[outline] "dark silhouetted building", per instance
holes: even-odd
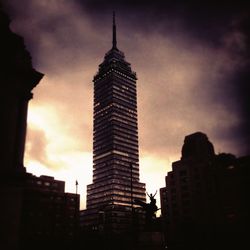
[[[30,55],[26,49],[23,42],[23,38],[9,30],[9,19],[1,9],[0,20],[1,44],[0,48],[1,54],[1,66],[0,70],[1,74],[1,116],[2,120],[1,125],[1,142],[3,146],[1,150],[1,173],[20,172],[25,172],[25,169],[23,165],[23,160],[25,144],[27,112],[29,100],[32,98],[32,90],[39,82],[44,75],[34,69],[33,69]]]
[[[230,154],[223,154],[215,155],[213,146],[205,134],[199,132],[186,136],[182,150],[182,155],[181,160],[177,161],[172,164],[172,171],[167,173],[166,180],[166,187],[162,189],[161,196],[162,215],[165,221],[167,244],[170,249],[240,249],[246,241],[247,224],[249,223],[249,198],[248,200],[249,181],[250,157],[245,157],[237,158]]]
[[[132,71],[130,64],[125,59],[124,53],[117,48],[115,19],[113,22],[113,46],[106,54],[103,62],[99,65],[99,69],[93,80],[94,84],[94,119],[93,152],[93,183],[87,186],[87,209],[81,212],[83,224],[96,227],[103,225],[107,231],[116,232],[126,230],[131,222],[131,207],[138,208],[138,205],[134,204],[134,198],[146,202],[145,188],[145,184],[139,181],[139,162],[138,139],[137,108],[136,73]]]
[[[79,195],[64,192],[64,182],[55,180],[53,177],[45,176],[38,177],[26,172],[23,162],[25,143],[28,103],[32,96],[31,91],[39,82],[44,75],[33,69],[30,55],[24,46],[23,39],[19,36],[11,31],[9,27],[9,19],[0,6],[0,28],[1,44],[0,48],[1,54],[1,107],[1,155],[0,196],[1,200],[0,213],[0,249],[7,249],[15,250],[26,249],[47,249],[51,246],[63,246],[72,243],[75,236],[78,221],[79,203]]]
[[[161,189],[160,187],[160,194],[161,210],[161,216],[165,218],[167,214],[166,207],[166,205],[165,205],[167,202],[167,191],[166,187],[162,187]]]
[[[78,228],[79,210],[79,195],[71,193],[65,193],[65,182],[63,181],[56,180],[52,177],[48,176],[43,176],[37,177],[27,173],[26,178],[26,182],[22,191],[21,237],[21,241],[20,244],[24,249],[38,244],[40,248],[55,247],[65,248],[73,245],[76,240],[76,236]]]

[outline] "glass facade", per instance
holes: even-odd
[[[138,138],[137,113],[136,73],[131,70],[131,66],[125,59],[124,53],[117,49],[116,43],[113,38],[113,48],[105,54],[104,61],[99,65],[99,69],[93,80],[94,86],[94,118],[93,141],[93,183],[87,186],[87,211],[94,210],[98,211],[102,208],[107,207],[114,210],[119,206],[119,210],[122,207],[130,208],[136,206],[133,200],[138,199],[144,202],[146,201],[145,188],[145,184],[139,181],[139,161]],[[115,218],[110,219],[115,223]],[[109,214],[118,214],[109,212]]]
[[[113,47],[105,56],[103,63],[99,65],[99,70],[94,79],[94,124],[93,147],[93,184],[88,185],[87,194],[87,209],[96,208],[108,204],[114,204],[118,203],[127,206],[131,206],[131,197],[145,201],[145,184],[139,182],[139,161],[138,138],[137,113],[136,74],[132,71],[129,63],[125,61],[124,53]]]

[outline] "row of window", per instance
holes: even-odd
[[[97,89],[96,87],[94,90],[94,103],[96,103],[100,102],[100,105],[102,104],[108,99],[112,99],[113,94],[113,90],[112,83],[106,83],[106,84],[102,86],[103,87]],[[99,106],[99,107],[100,108],[101,106]]]
[[[138,155],[134,154],[133,154],[122,152],[118,154],[116,153],[112,153],[113,149],[112,151],[106,152],[100,155],[96,156],[93,157],[93,161],[94,165],[108,161],[112,160],[112,159],[116,160],[120,160],[125,161],[129,163],[134,162],[136,164],[138,164]],[[123,155],[120,154],[123,153]]]
[[[123,119],[116,117],[112,116],[109,120],[110,121],[117,121],[121,123],[123,123],[132,127],[133,129],[134,127],[137,131],[137,124],[136,124],[133,122],[128,121],[127,119]]]
[[[93,182],[96,183],[108,180],[109,179],[115,179],[123,181],[127,183],[127,185],[130,185],[131,183],[131,176],[129,175],[125,176],[127,175],[121,175],[120,173],[118,174],[113,174],[107,175],[109,174],[105,174],[102,176],[98,176],[100,175],[96,176],[96,174],[93,178]],[[134,174],[132,177],[132,182],[139,182],[139,175],[138,177],[134,177]]]
[[[132,107],[136,107],[137,105],[136,100],[133,98],[124,97],[119,93],[113,93],[112,98],[113,96],[113,100],[117,100],[121,102],[122,100],[122,103],[126,103],[126,106]]]
[[[107,197],[114,199],[114,197],[118,197],[122,198],[122,197],[126,198],[130,198],[131,200],[131,190],[127,190],[127,192],[122,191],[118,190],[108,190],[110,191],[101,192],[93,194],[90,194],[88,198],[88,203],[90,200],[94,200],[102,198]],[[132,196],[135,200],[135,198],[141,199],[144,199],[145,197],[145,193],[134,193],[132,188]]]
[[[109,123],[94,124],[94,141],[98,139],[98,138],[105,137],[105,134],[112,134],[112,130],[113,131],[115,132],[117,130],[122,132],[122,134],[129,135],[135,138],[138,138],[138,129],[130,126],[126,124],[118,122],[119,121],[112,121],[111,124]]]
[[[139,155],[138,149],[133,149],[129,148],[129,144],[128,146],[123,146],[125,145],[120,146],[119,144],[117,144],[113,145],[113,147],[114,149],[119,151],[124,152],[128,155],[126,156],[133,156],[134,158],[137,157],[138,159]],[[139,159],[138,160],[139,162]]]
[[[115,135],[113,140],[113,144],[116,145],[116,144],[122,146],[123,146],[129,149],[134,149],[135,152],[138,152],[138,143],[137,141],[125,139],[120,137]],[[117,138],[119,137],[119,139]]]
[[[114,134],[114,138],[119,140],[124,141],[124,139],[128,140],[132,145],[138,145],[138,136],[134,134],[133,135],[126,133],[127,131],[125,133],[121,131],[125,129],[117,128],[113,128]]]
[[[107,144],[103,143],[100,143],[101,146],[94,146],[94,156],[102,154],[107,151],[109,151],[113,149],[113,147],[111,141],[109,141],[111,142]],[[105,141],[107,141],[106,139]]]
[[[124,82],[122,83],[113,83],[113,91],[116,91],[127,95],[131,97],[136,100],[137,96],[136,93],[136,89],[135,85],[134,87],[129,87],[124,84]]]
[[[114,111],[113,113],[112,111],[112,116],[118,117],[122,119],[136,123],[137,123],[137,116],[131,115],[124,113]]]
[[[131,180],[131,172],[126,171],[126,169],[122,170],[111,170],[107,171],[99,172],[94,173],[93,177],[93,181],[98,180],[104,178],[111,178],[124,179]],[[134,175],[132,171],[132,173],[133,179],[137,180],[139,179],[139,175],[138,173],[134,173]]]
[[[115,117],[119,118],[125,121],[131,122],[135,126],[137,127],[137,116],[132,115],[124,113],[113,111],[115,110],[110,110],[108,111],[104,111],[104,112],[99,114],[98,116],[94,117],[94,127],[97,128],[95,127],[99,124],[107,123],[107,121],[110,121],[110,118]]]
[[[112,103],[110,104],[95,112],[94,111],[94,115],[96,115],[103,112],[108,110],[113,107],[113,104]],[[99,106],[100,104],[100,102],[99,102],[96,104],[95,105]]]
[[[108,152],[107,152],[97,156],[94,156],[94,160],[96,160],[104,157],[111,154],[116,154],[124,156],[127,156],[128,158],[129,154],[128,153],[117,150],[113,150]]]
[[[130,163],[126,161],[116,160],[111,159],[110,161],[101,163],[94,166],[94,174],[96,170],[97,171],[106,171],[110,169],[130,169],[131,171],[131,165],[132,167],[132,171],[136,173],[138,172],[139,174],[139,164],[137,163]]]
[[[130,196],[128,197],[121,196],[117,195],[114,195],[110,196],[101,196],[101,198],[93,199],[87,201],[88,205],[99,204],[101,202],[109,201],[124,202],[131,204],[131,198]]]
[[[127,86],[123,84],[122,85],[114,83],[113,84],[113,89],[115,89],[121,92],[122,92],[126,91],[125,92],[130,94],[136,98],[136,89],[135,87],[133,88]]]
[[[110,128],[108,129],[106,128],[105,130],[103,129],[103,133],[99,133],[101,132],[99,131],[94,134],[94,140],[93,145],[96,146],[107,142],[107,141],[111,143],[112,139],[114,138],[119,140],[123,142],[125,141],[133,145],[137,146],[138,144],[138,137],[136,133],[133,133],[117,126],[113,126],[111,130]],[[105,131],[105,134],[104,132]]]
[[[135,96],[130,93],[128,93],[122,92],[116,89],[113,89],[112,95],[114,96],[118,95],[121,99],[126,100],[128,102],[136,103],[136,96]]]
[[[114,95],[112,100],[114,104],[115,102],[115,104],[124,106],[126,108],[133,110],[137,110],[137,104],[135,103],[128,102],[121,99],[122,98],[118,98],[116,97]]]
[[[113,85],[113,84],[112,80],[110,79],[111,81],[106,81],[102,83],[104,84],[99,85],[95,85],[94,88],[94,97],[98,97],[105,96],[104,94],[105,92],[108,93],[106,92],[112,93]]]
[[[128,81],[126,80],[128,82],[132,84],[135,84],[135,79],[131,77],[130,77],[127,75],[120,72],[116,70],[113,71],[119,75],[116,75],[118,79],[120,79],[124,80],[124,76],[127,80],[128,78]],[[133,74],[135,74],[134,71]]]
[[[119,110],[123,111],[121,112],[126,111],[126,113],[127,113],[135,114],[137,117],[137,110],[135,106],[135,108],[133,107],[134,108],[129,107],[129,108],[125,106],[121,105],[117,103],[113,103],[113,106]]]
[[[94,173],[93,177],[93,181],[106,177],[104,178],[110,178],[125,179],[131,181],[131,172],[129,172],[125,169],[123,170],[111,170],[107,171],[99,172]],[[139,173],[133,173],[132,171],[132,176],[133,180],[139,181]]]
[[[111,164],[113,165],[104,165],[106,166],[99,168],[101,167],[96,167],[96,168],[93,172],[94,175],[100,174],[106,172],[111,172],[116,170],[125,171],[131,173],[131,166],[127,164],[124,166],[119,165],[115,164]],[[137,166],[132,166],[132,174],[139,175],[139,167]]]
[[[113,126],[113,130],[115,134],[119,135],[123,135],[121,136],[126,137],[130,139],[135,139],[133,140],[138,141],[138,131],[136,130],[131,130],[127,129],[127,126],[122,124],[114,124]],[[119,133],[115,132],[118,131],[119,131]]]
[[[97,192],[111,188],[111,189],[115,188],[123,190],[127,190],[125,189],[128,188],[130,189],[131,185],[131,183],[125,182],[121,180],[115,179],[111,179],[101,182],[88,185],[87,186],[87,193],[92,192],[94,189],[95,191],[93,192]],[[144,192],[145,194],[145,183],[135,182],[133,184],[133,188],[134,192]]]
[[[134,71],[133,74],[130,67],[129,66],[127,70],[127,64],[126,66],[126,70],[120,63],[120,61],[116,61],[118,62],[114,65],[118,66],[118,68],[123,68],[129,75],[127,74],[125,74],[113,68],[104,73],[103,73],[99,71],[97,75],[94,78],[94,83],[97,84],[102,81],[102,79],[108,78],[106,77],[112,75],[113,75],[115,72],[117,77],[123,79],[125,78],[133,83],[135,83],[135,75]],[[129,76],[130,74],[132,76]]]

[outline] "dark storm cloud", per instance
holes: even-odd
[[[228,129],[224,133],[223,137],[233,138],[238,141],[238,144],[242,143],[243,151],[249,153],[249,147],[247,142],[250,141],[250,134],[249,130],[250,126],[249,118],[250,110],[249,100],[250,36],[250,10],[248,1],[170,1],[112,1],[89,0],[80,2],[83,8],[90,14],[94,22],[100,23],[102,20],[107,18],[108,14],[113,10],[117,11],[118,19],[127,29],[127,34],[131,33],[143,33],[147,38],[147,34],[159,33],[163,36],[173,39],[183,39],[183,47],[200,45],[220,50],[225,50],[229,57],[234,63],[233,67],[231,71],[221,72],[222,76],[224,73],[223,82],[217,83],[209,82],[209,74],[206,82],[200,85],[196,91],[208,102],[207,105],[211,105],[211,102],[221,101],[227,109],[238,113],[242,119],[240,127]],[[219,128],[215,135],[223,134]],[[193,44],[186,42],[192,40]],[[212,90],[211,85],[216,89]]]
[[[57,74],[67,73],[68,69],[74,69],[80,66],[78,62],[84,59],[90,62],[94,59],[93,55],[99,51],[97,47],[93,45],[95,33],[91,23],[87,19],[87,14],[79,10],[79,6],[73,1],[43,1],[23,0],[21,5],[18,1],[14,0],[12,1],[6,1],[5,7],[13,20],[18,20],[14,26],[14,31],[16,30],[23,35],[27,46],[33,58],[33,65],[41,71],[45,71],[46,75],[51,74]]]
[[[38,93],[35,97],[42,101],[52,102],[53,98],[58,100],[57,105],[68,105],[67,110],[77,109],[78,104],[90,98],[90,94],[84,97],[79,94],[91,90],[91,85],[85,84],[84,91],[78,86],[83,86],[83,82],[90,83],[98,65],[101,61],[104,53],[110,48],[112,11],[117,12],[118,45],[125,53],[138,75],[139,103],[139,119],[141,138],[141,151],[169,154],[180,150],[181,144],[186,133],[190,133],[201,130],[217,142],[222,141],[222,145],[234,141],[238,152],[245,153],[249,152],[248,144],[249,134],[248,104],[249,90],[249,10],[246,4],[240,1],[227,3],[216,3],[212,1],[107,1],[87,0],[63,1],[38,1],[24,0],[20,6],[19,1],[7,1],[13,19],[20,20],[14,24],[28,42],[36,66],[49,77],[47,89]],[[60,85],[60,91],[56,88],[49,90],[49,85]],[[80,70],[85,79],[75,75],[76,71]],[[74,91],[66,89],[74,84]],[[91,114],[84,119],[92,119]],[[55,81],[50,77],[57,75]],[[72,97],[64,98],[65,94]],[[74,124],[78,125],[78,118]],[[85,106],[91,106],[90,102]],[[236,148],[231,145],[230,149]]]
[[[85,0],[77,2],[82,4],[82,7],[86,10],[95,18],[98,16],[104,17],[113,10],[117,11],[119,16],[125,17],[126,23],[133,24],[134,28],[138,27],[140,31],[144,30],[146,31],[156,29],[159,24],[163,24],[161,31],[169,35],[169,30],[174,32],[176,27],[175,22],[180,24],[184,28],[182,32],[186,31],[187,32],[203,39],[208,42],[216,41],[219,42],[220,38],[227,30],[230,26],[231,21],[237,18],[249,13],[247,1],[230,1],[224,2],[216,1],[164,1],[160,0],[150,1],[129,1],[123,0],[117,1]]]

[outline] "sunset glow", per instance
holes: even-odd
[[[146,183],[146,189],[150,193],[164,186],[166,173],[170,171],[172,162],[180,158],[184,137],[188,134],[198,131],[206,133],[215,147],[216,154],[222,151],[244,156],[250,149],[241,130],[245,125],[240,96],[236,95],[236,85],[232,79],[246,64],[243,54],[246,43],[244,35],[237,27],[237,23],[229,30],[222,32],[219,46],[213,46],[199,36],[199,32],[193,33],[185,26],[181,16],[170,17],[163,20],[147,16],[143,17],[143,11],[136,15],[131,9],[117,12],[118,46],[126,55],[138,77],[138,113],[141,181]],[[27,1],[22,5],[15,4],[18,0],[6,2],[13,16],[11,26],[13,31],[23,36],[28,49],[32,55],[34,68],[46,75],[33,92],[35,97],[30,101],[28,117],[28,128],[26,144],[25,164],[27,171],[37,175],[51,175],[58,179],[66,181],[66,191],[75,193],[75,179],[79,182],[79,192],[81,196],[81,208],[85,208],[86,186],[92,182],[93,85],[92,80],[105,53],[111,47],[111,13],[110,9],[92,11],[90,7],[79,1]],[[157,201],[159,206],[159,195]]]

